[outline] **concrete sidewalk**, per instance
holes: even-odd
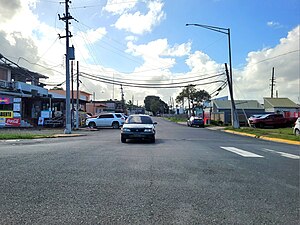
[[[84,136],[88,135],[88,132],[97,131],[99,130],[86,127],[77,129],[78,130],[73,130],[72,129],[71,134],[65,134],[64,131],[66,129],[62,128],[45,128],[41,127],[43,128],[1,128],[0,130],[0,134],[25,134],[42,135],[50,137],[48,138],[68,137],[73,137]]]

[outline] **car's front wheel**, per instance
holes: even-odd
[[[118,122],[114,122],[113,121],[112,126],[114,129],[118,129],[119,127],[119,123]]]
[[[96,123],[94,122],[89,122],[88,127],[92,128],[96,128]]]
[[[295,129],[295,134],[296,136],[300,136],[300,130],[299,129]]]
[[[121,141],[122,143],[126,143],[126,138],[121,137]]]

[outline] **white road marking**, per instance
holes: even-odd
[[[265,157],[257,154],[256,154],[243,150],[233,147],[221,147],[221,148],[236,154],[240,155],[244,157],[260,158],[264,158]]]
[[[1,140],[1,142],[19,142],[21,140],[17,139],[11,139],[7,140]]]
[[[283,152],[279,152],[274,150],[264,148],[265,151],[271,152],[277,154],[279,154],[284,157],[292,159],[300,159],[300,156],[299,155],[295,155],[288,153]]]

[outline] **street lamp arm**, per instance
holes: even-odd
[[[213,26],[198,24],[186,24],[186,26],[197,26],[211,30],[225,34],[229,35],[230,31],[229,32],[229,28],[225,28]]]

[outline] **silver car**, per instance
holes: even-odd
[[[155,126],[157,123],[152,121],[151,117],[147,115],[132,115],[127,118],[127,119],[125,123],[121,129],[121,143],[125,143],[127,139],[150,140],[149,141],[153,143],[155,142],[155,135],[156,131],[155,130]]]

